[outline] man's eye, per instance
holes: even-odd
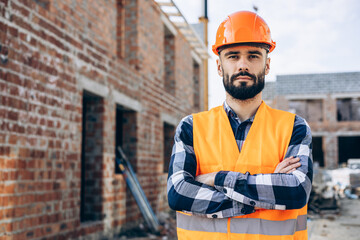
[[[235,55],[230,55],[229,58],[232,59],[237,59],[239,57]]]
[[[250,55],[249,58],[252,59],[258,58],[258,56],[256,55]]]

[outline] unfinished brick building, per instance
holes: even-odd
[[[141,220],[141,215],[123,177],[115,166],[115,147],[121,145],[133,166],[150,204],[156,213],[167,209],[166,192],[167,167],[170,155],[175,127],[183,116],[203,109],[203,61],[207,56],[206,49],[186,22],[176,23],[162,10],[158,3],[152,0],[111,0],[105,1],[83,0],[79,1],[21,0],[0,0],[0,207],[0,239],[106,239],[118,234],[127,223]]]
[[[328,168],[334,168],[346,162],[351,158],[360,158],[360,72],[349,72],[345,73],[308,74],[294,75],[283,75],[277,76],[276,82],[270,82],[266,83],[264,94],[265,101],[276,108],[293,112],[305,118],[308,122],[312,130],[313,138],[313,156],[314,162],[318,162],[320,166]]]

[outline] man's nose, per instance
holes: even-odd
[[[238,71],[247,71],[248,73],[249,69],[249,65],[248,62],[245,57],[240,57],[242,58],[239,58],[237,65]]]

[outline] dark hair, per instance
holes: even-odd
[[[247,46],[258,47],[264,49],[265,49],[266,53],[269,53],[270,45],[265,43],[248,42],[244,42],[246,43],[237,43],[221,46],[217,49],[218,54],[220,55],[220,52],[225,49],[229,47],[240,46]]]

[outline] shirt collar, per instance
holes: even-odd
[[[230,118],[231,118],[239,122],[240,124],[241,122],[237,115],[226,102],[225,100],[223,106],[226,113],[229,119]],[[255,117],[256,112],[253,116],[243,122],[250,121],[248,122],[253,122]]]

